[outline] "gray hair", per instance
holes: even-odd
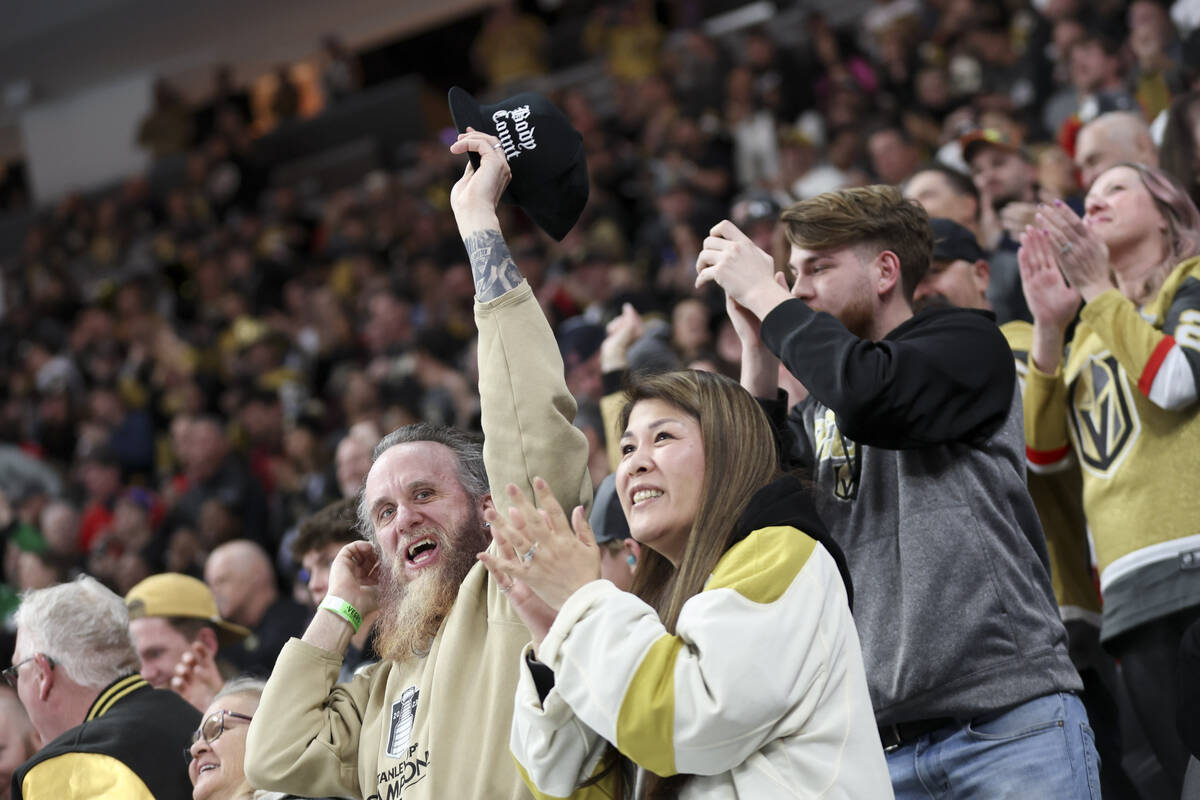
[[[482,437],[450,427],[426,422],[421,422],[400,427],[383,437],[374,448],[371,461],[372,465],[389,449],[397,445],[422,442],[431,442],[443,445],[452,451],[458,465],[458,480],[463,489],[474,502],[491,492],[483,460]],[[374,541],[374,527],[370,519],[364,490],[359,491],[358,516],[360,534],[369,541]]]
[[[213,698],[214,703],[218,699],[232,695],[252,695],[259,701],[266,686],[266,681],[252,676],[241,676],[228,680]]]
[[[140,670],[140,661],[129,632],[129,617],[124,601],[91,576],[81,575],[75,581],[25,593],[15,616],[17,627],[24,631],[23,641],[29,652],[20,655],[25,658],[35,653],[44,653],[63,669],[71,680],[84,687],[103,688],[117,679]]]

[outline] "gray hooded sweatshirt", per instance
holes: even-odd
[[[877,721],[881,725],[949,717],[964,721],[1059,691],[1078,691],[1082,684],[1068,656],[1067,639],[1052,591],[1045,540],[1026,482],[1022,410],[1011,351],[989,312],[944,308],[920,313],[877,342],[859,339],[829,314],[815,312],[800,300],[788,300],[763,319],[762,339],[811,393],[787,418],[793,458],[812,472],[817,509],[846,557],[855,589],[854,613]],[[765,404],[782,426],[782,405]]]

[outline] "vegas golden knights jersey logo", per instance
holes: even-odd
[[[1074,398],[1070,418],[1081,462],[1084,468],[1100,477],[1109,477],[1128,452],[1140,432],[1140,422],[1124,371],[1112,353],[1105,352],[1093,358],[1084,366],[1070,388]]]
[[[818,413],[814,419],[815,458],[819,472],[822,462],[829,462],[834,478],[834,496],[842,500],[850,500],[856,498],[858,475],[855,468],[857,455],[857,444],[842,435],[836,424],[836,414],[830,409],[824,409],[822,413]]]

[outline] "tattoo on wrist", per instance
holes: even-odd
[[[471,266],[478,299],[484,301],[495,299],[519,284],[523,277],[512,257],[501,233],[496,230],[486,230],[470,234],[464,240]]]

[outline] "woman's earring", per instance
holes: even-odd
[[[635,566],[637,560],[635,555],[628,555],[626,560],[629,566]]]

